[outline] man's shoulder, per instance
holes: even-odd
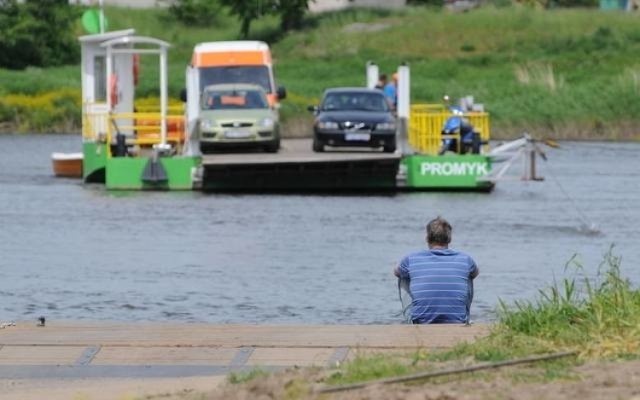
[[[406,258],[413,257],[423,257],[431,255],[429,254],[431,253],[427,250],[422,249],[424,250],[419,250],[411,252],[412,253],[407,254]]]
[[[475,264],[475,262],[471,255],[465,252],[454,250],[456,254],[456,256],[467,261],[470,264]]]
[[[429,252],[425,250],[419,250],[406,254],[402,259],[402,261],[408,261],[417,259],[427,257],[429,256]]]

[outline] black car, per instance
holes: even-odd
[[[386,152],[394,152],[396,148],[396,120],[382,91],[376,89],[358,88],[334,88],[325,90],[320,106],[310,106],[309,110],[315,112],[313,147],[314,152],[324,152],[325,145],[332,146],[381,148]]]

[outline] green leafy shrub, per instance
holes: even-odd
[[[222,6],[218,1],[212,0],[177,0],[170,5],[169,10],[170,15],[172,16],[185,25],[203,26],[211,26],[221,19],[220,15],[222,11]]]
[[[79,50],[73,28],[79,14],[80,8],[70,6],[68,0],[25,0],[23,4],[18,4],[17,0],[0,0],[0,67],[12,69],[22,69],[28,66],[54,66],[75,63],[79,60]]]
[[[407,0],[407,4],[411,5],[422,6],[441,7],[445,1],[441,0]]]

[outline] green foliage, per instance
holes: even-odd
[[[250,38],[271,41],[274,59],[277,83],[287,87],[288,97],[282,104],[282,113],[285,123],[311,118],[305,106],[316,103],[324,88],[335,86],[365,85],[364,64],[370,60],[376,62],[382,72],[391,73],[403,60],[410,64],[412,101],[418,103],[439,102],[444,94],[457,98],[471,94],[491,113],[492,137],[513,138],[525,130],[539,136],[606,139],[616,138],[633,139],[640,130],[640,64],[636,55],[640,52],[640,34],[637,28],[637,18],[631,13],[615,13],[592,10],[559,10],[534,11],[520,7],[497,8],[486,7],[459,14],[422,7],[411,7],[406,11],[355,9],[311,16],[305,22],[311,28],[280,35],[280,19],[269,7],[261,9],[267,13],[252,21]],[[127,8],[107,7],[105,11],[113,30],[135,27],[137,34],[161,38],[172,44],[169,55],[169,92],[174,98],[185,85],[184,69],[197,42],[237,39],[235,18],[225,18],[208,28],[182,24],[167,18],[167,9],[136,10]],[[80,89],[80,76],[78,64],[44,69],[32,68],[22,71],[0,69],[0,92],[36,94],[67,88]],[[156,58],[143,56],[141,60],[141,81],[136,90],[136,96],[158,96],[158,70]],[[0,22],[12,14],[2,12]]]
[[[606,253],[595,280],[586,276],[582,267],[574,258],[568,263],[568,267],[575,268],[576,274],[575,278],[566,279],[540,292],[539,300],[518,302],[511,306],[501,303],[499,309],[500,322],[494,333],[474,349],[465,348],[477,357],[483,358],[487,349],[506,349],[510,352],[544,352],[553,349],[573,349],[579,351],[582,358],[618,358],[636,354],[640,349],[640,290],[632,288],[630,282],[621,275],[620,265],[621,259],[613,254],[613,247]]]
[[[379,354],[367,356],[358,356],[352,361],[343,365],[341,369],[328,378],[328,384],[345,384],[382,378],[384,377],[401,375],[409,373],[412,369],[398,358]]]
[[[80,124],[81,112],[80,92],[72,89],[65,89],[38,95],[11,94],[0,97],[0,118],[16,122],[18,132],[68,132]]]
[[[229,383],[234,384],[239,384],[244,383],[250,381],[259,377],[267,376],[268,372],[263,369],[259,368],[254,368],[246,372],[233,372],[228,375],[227,379]]]
[[[25,0],[24,4],[18,4],[16,0],[0,0],[0,66],[11,69],[22,69],[28,66],[54,66],[75,63],[79,60],[79,50],[73,29],[78,13],[78,9],[73,7],[65,0]]]
[[[308,0],[228,0],[219,0],[230,9],[230,13],[238,18],[241,24],[240,31],[240,37],[245,38],[249,37],[250,28],[253,21],[263,16],[272,14],[280,17],[280,30],[284,32],[294,29],[299,29],[303,27],[303,22],[305,13],[308,8]]]
[[[551,4],[555,7],[579,7],[583,8],[586,7],[590,7],[594,8],[599,6],[599,0],[554,0]]]
[[[305,13],[308,8],[308,0],[290,0],[284,1],[280,0],[277,4],[276,9],[281,18],[281,29],[286,32],[295,29],[301,29],[303,26],[303,21]]]
[[[262,16],[273,12],[273,8],[275,4],[273,0],[256,1],[254,0],[220,0],[222,4],[226,5],[230,10],[231,14],[236,16],[240,21],[241,25],[239,35],[243,38],[247,38],[249,35],[250,27],[252,22]]]
[[[185,25],[194,26],[210,27],[222,19],[220,15],[223,11],[222,6],[217,0],[177,0],[169,5],[169,14]]]
[[[442,6],[445,0],[407,0],[407,4],[411,5],[420,6],[443,7]]]

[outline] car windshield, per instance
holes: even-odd
[[[267,66],[224,66],[222,67],[211,67],[201,68],[200,73],[200,85],[201,91],[207,86],[228,83],[247,83],[262,86],[266,93],[271,93],[271,82],[269,70]]]
[[[268,108],[268,103],[263,91],[253,89],[231,90],[206,90],[202,99],[202,110],[218,110],[241,109],[264,109]]]
[[[324,99],[321,106],[321,111],[345,111],[352,110],[376,112],[384,112],[389,111],[388,105],[382,93],[360,92],[335,92],[333,93],[328,93]]]

